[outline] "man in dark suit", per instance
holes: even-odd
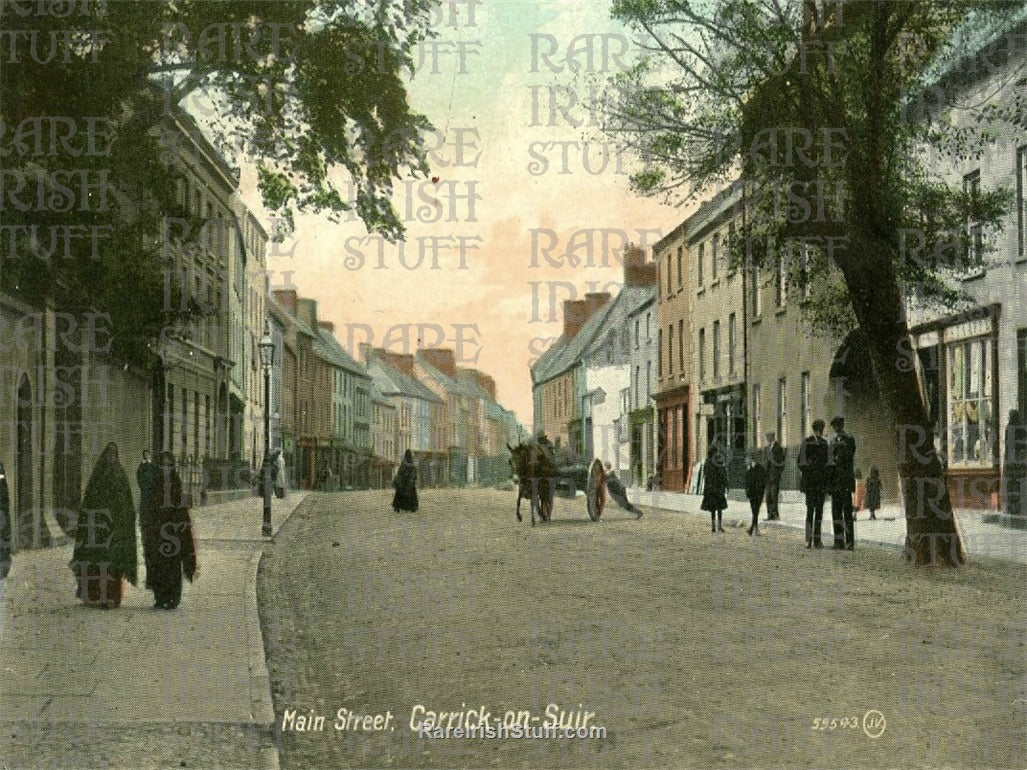
[[[821,526],[825,499],[830,483],[830,477],[828,471],[828,442],[823,435],[825,424],[822,419],[815,419],[812,424],[813,434],[803,441],[798,458],[798,464],[801,472],[800,487],[806,499],[805,542],[807,548],[822,548]]]
[[[765,465],[767,472],[765,495],[767,507],[767,520],[775,520],[780,518],[778,507],[778,501],[781,477],[786,459],[786,452],[779,442],[774,432],[766,433],[767,446],[765,450]]]
[[[831,504],[834,541],[833,549],[854,549],[854,508],[852,498],[855,487],[854,457],[856,444],[854,438],[845,432],[844,427],[845,422],[843,417],[837,416],[830,421],[835,434],[830,446],[829,461],[831,473]]]

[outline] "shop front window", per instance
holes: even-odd
[[[992,358],[989,338],[978,338],[960,342],[949,346],[949,402],[948,406],[949,428],[949,463],[955,465],[991,466],[994,459],[994,447],[992,399]]]

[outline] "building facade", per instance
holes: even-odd
[[[954,159],[934,148],[924,151],[928,167],[951,186],[972,196],[1002,188],[1013,191],[1013,204],[996,231],[972,220],[965,223],[968,248],[961,253],[942,256],[947,284],[964,292],[968,299],[958,307],[930,307],[913,296],[909,316],[912,338],[908,359],[919,368],[929,409],[945,457],[949,491],[955,506],[985,508],[1002,505],[1002,459],[1006,451],[1004,433],[1011,409],[1027,415],[1027,130],[1013,122],[995,125],[995,140],[976,157]],[[939,74],[931,92],[945,94],[945,102],[929,105],[933,118],[963,129],[977,122],[977,104],[1009,104],[1019,96],[1018,76],[1027,61],[1027,9],[1005,27],[964,29],[958,55]],[[907,258],[924,258],[916,249],[916,233],[909,233]]]
[[[661,488],[676,491],[686,490],[691,469],[695,459],[691,396],[694,379],[692,359],[694,347],[691,316],[693,275],[687,224],[683,222],[654,245],[653,257],[658,269],[658,280],[655,295],[655,328],[646,344],[655,354],[653,393],[656,415],[655,457],[654,469],[658,474]],[[641,411],[635,422],[644,424],[646,407],[641,400],[641,388],[636,388],[635,409]],[[639,456],[644,453],[644,433],[633,437],[640,447]],[[641,354],[638,366],[648,356]]]
[[[690,298],[693,341],[691,376],[695,387],[693,424],[695,460],[703,460],[713,442],[721,442],[730,452],[729,486],[742,486],[747,446],[747,355],[745,335],[747,309],[744,273],[731,262],[731,249],[743,208],[740,185],[735,183],[701,206],[684,224],[691,267]],[[672,376],[682,370],[681,329],[688,327],[673,326],[666,319],[661,321],[664,376]],[[674,433],[680,431],[684,437],[687,428],[672,423],[666,426],[668,454],[674,455]]]

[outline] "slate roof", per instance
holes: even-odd
[[[333,333],[323,328],[318,329],[319,334],[313,345],[315,352],[329,362],[341,368],[363,377],[369,377],[368,373],[363,366],[352,358],[338,342]]]
[[[418,398],[432,402],[442,402],[435,394],[422,383],[383,361],[375,360],[367,369],[384,394]]]
[[[626,286],[602,308],[594,313],[571,340],[558,340],[536,363],[532,370],[534,384],[540,384],[550,380],[566,372],[578,364],[590,352],[596,341],[603,341],[608,330],[626,322],[628,315],[652,297],[654,289],[652,286]]]
[[[1006,13],[995,13],[979,10],[968,16],[967,20],[954,31],[947,45],[942,48],[935,60],[925,71],[920,80],[921,87],[926,89],[940,84],[949,79],[975,75],[979,69],[976,59],[984,50],[1018,27],[1027,23],[1027,3]],[[1022,38],[1018,44],[1023,45]]]
[[[505,420],[505,411],[501,405],[478,383],[476,378],[472,374],[468,373],[460,378],[468,388],[474,390],[477,397],[484,401],[485,405],[485,412],[487,417],[496,420]]]
[[[418,353],[416,358],[419,364],[435,378],[438,380],[447,391],[471,397],[478,398],[479,396],[476,389],[470,387],[458,377],[457,379],[451,378]]]
[[[390,398],[383,393],[372,375],[370,389],[370,398],[372,402],[376,402],[387,406],[394,409],[395,405]]]
[[[547,375],[553,368],[555,363],[559,358],[569,343],[567,339],[561,336],[548,348],[543,353],[531,368],[532,384],[540,384],[548,379]]]

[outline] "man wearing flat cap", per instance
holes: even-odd
[[[855,481],[854,460],[856,445],[854,438],[845,432],[845,421],[843,417],[835,416],[830,423],[835,433],[830,445],[829,460],[831,479],[831,506],[834,542],[833,549],[854,550],[854,510],[852,496],[855,490]]]

